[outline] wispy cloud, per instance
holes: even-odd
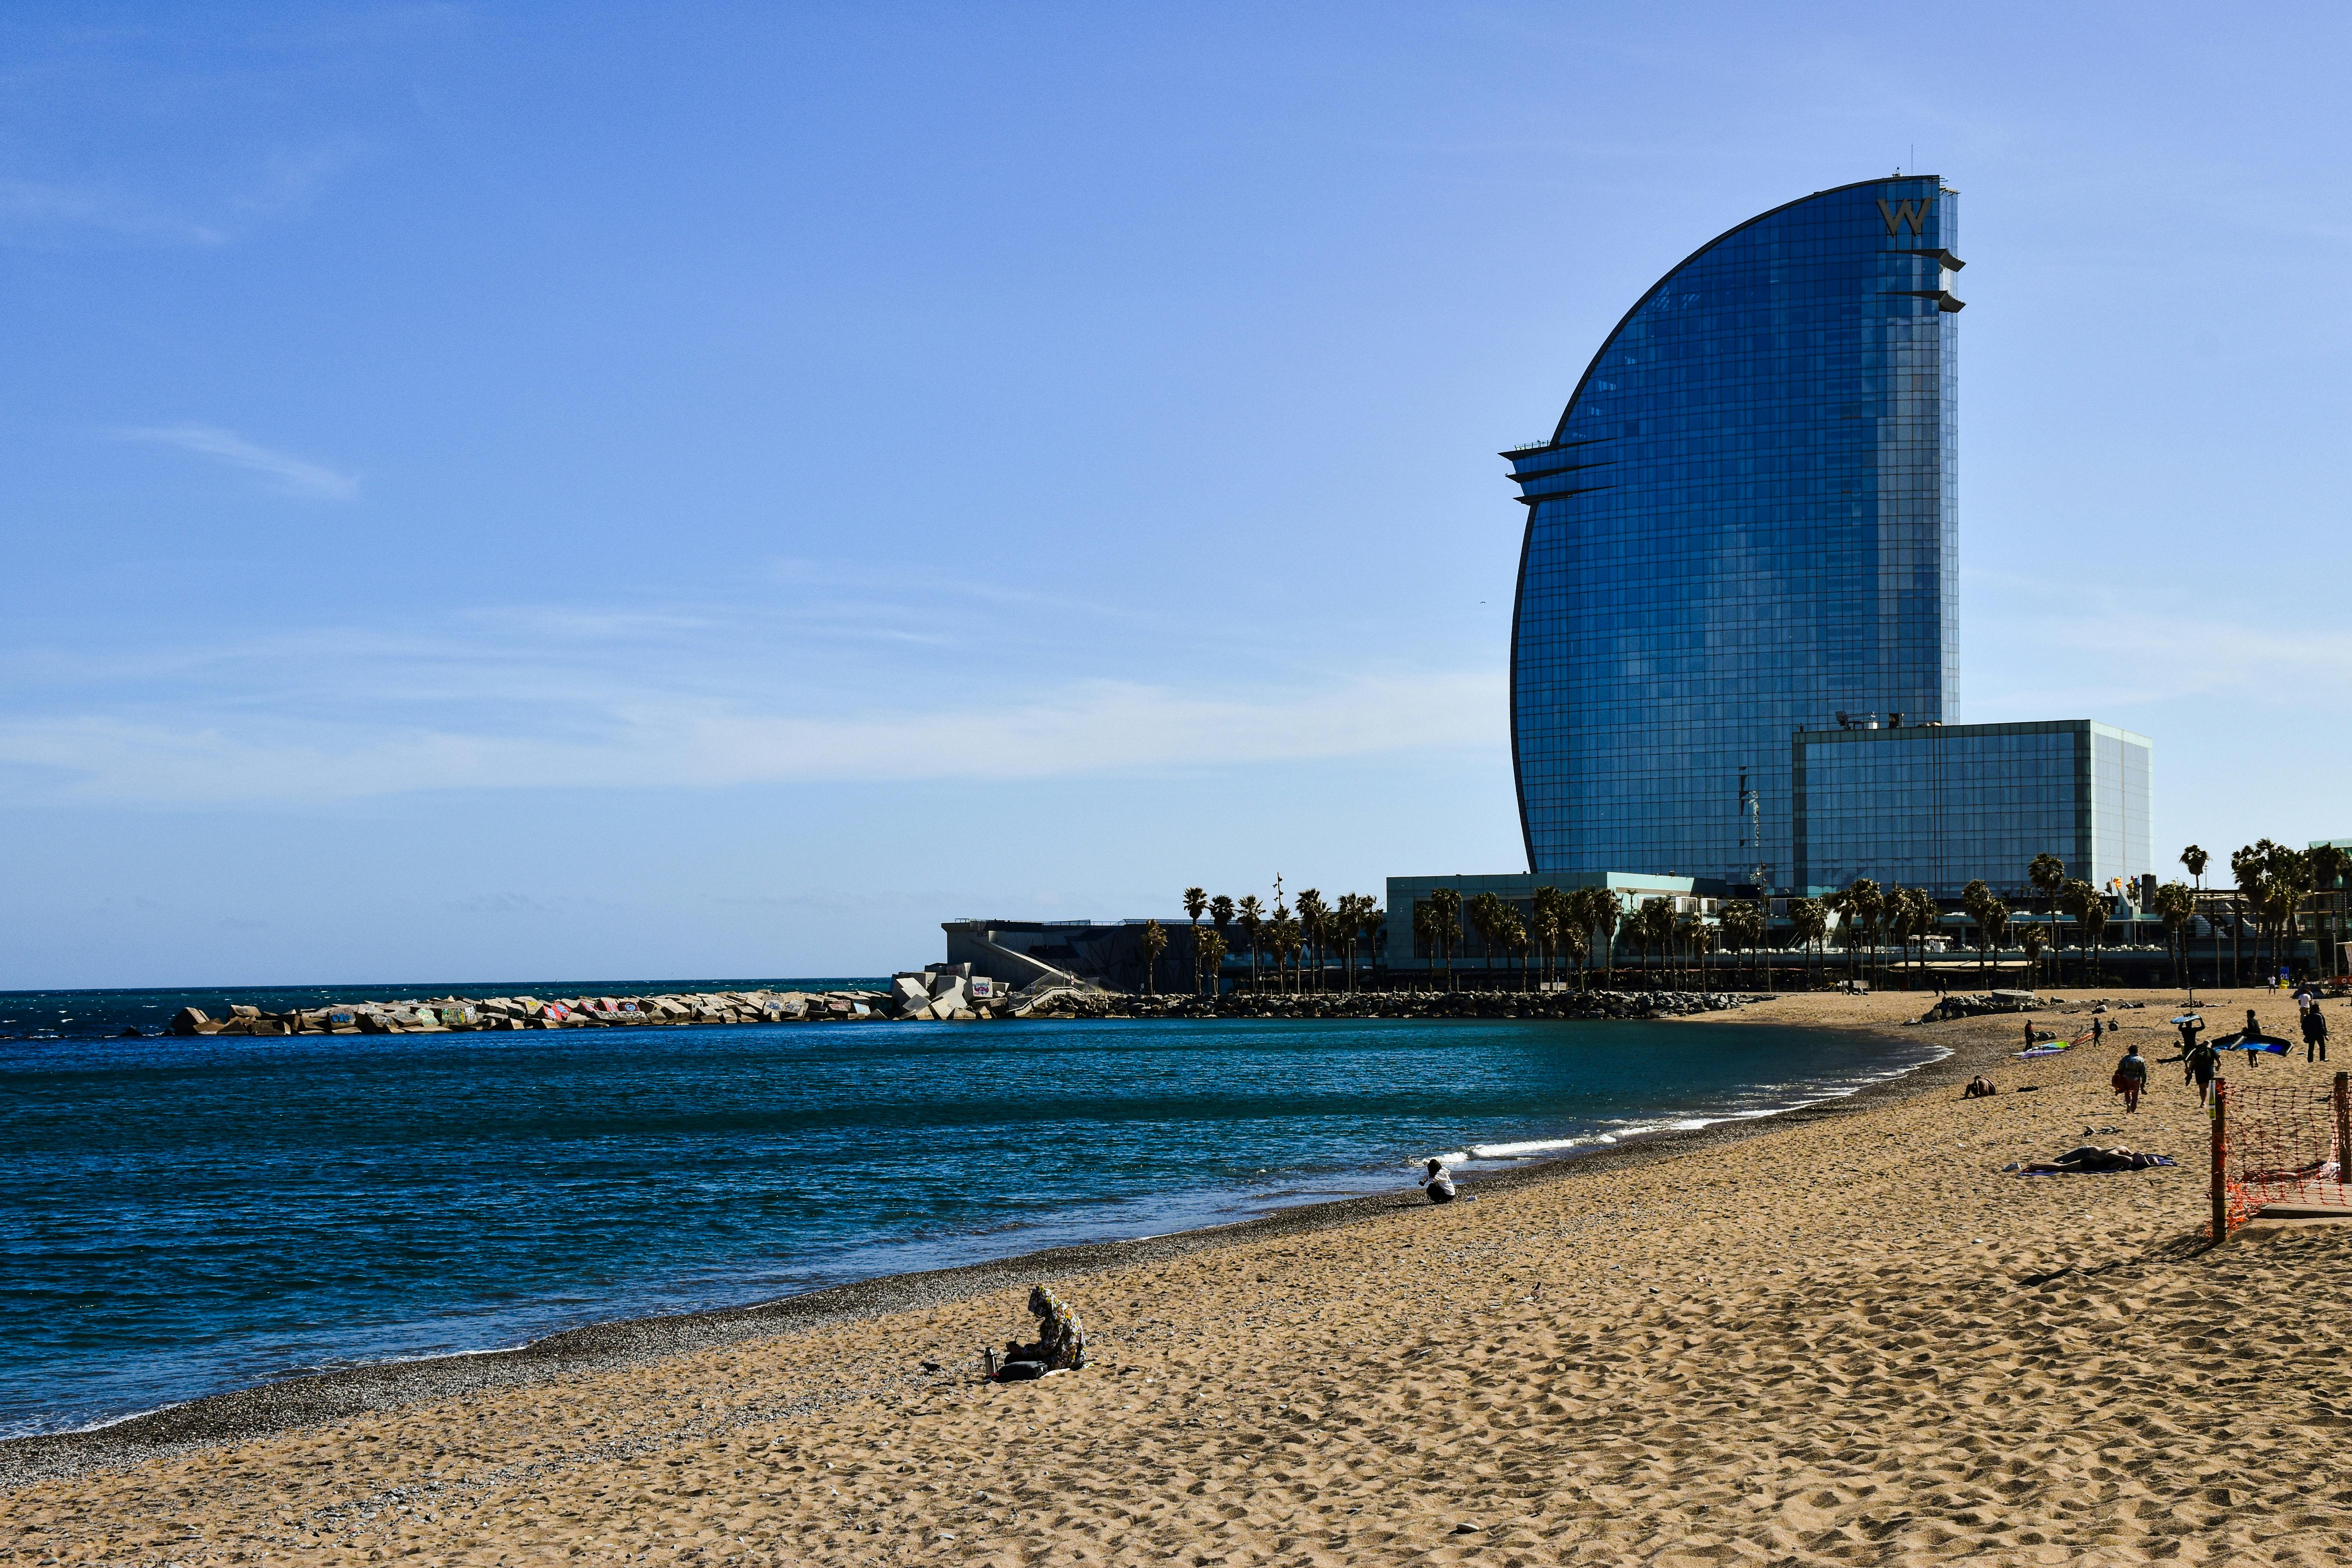
[[[277,493],[310,499],[346,500],[356,499],[359,489],[357,478],[312,461],[258,445],[221,427],[194,424],[118,431],[121,439],[176,447],[263,477]]]
[[[1981,652],[1970,652],[1963,715],[1971,720],[2021,716],[2103,718],[2188,698],[2267,708],[2352,698],[2352,635],[2330,624],[2266,618],[2254,608],[2137,583],[2126,590],[2015,574],[1971,571],[1966,575],[1969,616],[1986,641]]]
[[[696,701],[635,702],[536,733],[285,721],[179,723],[103,715],[0,721],[0,790],[21,798],[67,797],[174,805],[325,801],[449,789],[708,787],[807,781],[1010,780],[1111,773],[1192,771],[1230,765],[1417,751],[1453,752],[1492,746],[1503,730],[1504,684],[1498,671],[1358,679],[1238,699],[1118,681],[1091,681],[991,706],[820,718]]]
[[[40,248],[55,246],[71,234],[94,230],[121,239],[174,246],[210,246],[223,244],[229,237],[224,228],[179,217],[145,199],[100,186],[76,186],[21,179],[0,179],[0,240]]]

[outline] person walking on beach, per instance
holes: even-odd
[[[2258,1023],[2255,1009],[2250,1006],[2246,1010],[2244,1027],[2238,1037],[2238,1043],[2242,1047],[2249,1068],[2255,1066],[2261,1054],[2260,1044],[2264,1038]]]
[[[2113,1089],[2123,1096],[2126,1111],[2135,1113],[2147,1079],[2147,1063],[2135,1046],[2127,1047],[2127,1052],[2116,1068],[2111,1081]]]
[[[2326,1061],[2327,1025],[2318,1000],[2315,997],[2302,1017],[2302,1026],[2306,1050],[2306,1062],[2316,1060],[2322,1062]]]
[[[2208,1102],[2218,1065],[2218,1052],[2211,1045],[2200,1042],[2189,1047],[2185,1055],[2187,1079],[2196,1085],[2200,1108]]]
[[[2206,1027],[2201,1016],[2192,1014],[2179,1020],[2176,1026],[2180,1036],[2181,1054],[2178,1059],[2189,1064],[2197,1048],[2197,1037]],[[2194,1066],[2184,1066],[2184,1083],[2193,1081],[2195,1074]]]
[[[1420,1183],[1431,1202],[1434,1204],[1451,1203],[1456,1196],[1456,1188],[1449,1171],[1441,1161],[1432,1157],[1426,1163],[1426,1172]]]

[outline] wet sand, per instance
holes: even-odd
[[[1242,1226],[856,1286],[761,1310],[583,1330],[520,1352],[278,1384],[79,1437],[0,1445],[0,1563],[296,1561],[827,1563],[1826,1562],[2340,1561],[2352,1553],[2352,1482],[2338,1483],[2330,1446],[2352,1405],[2337,1330],[2352,1297],[2352,1241],[2328,1225],[2257,1225],[2219,1250],[2203,1240],[2205,1119],[2173,1066],[2134,1117],[2105,1089],[2116,1051],[2015,1064],[2021,1021],[2012,1016],[1904,1029],[1954,1048],[1948,1062],[1815,1111],[1665,1138],[1478,1184],[1475,1202],[1442,1209],[1391,1197],[1297,1210]],[[1027,1330],[1021,1302],[1034,1278],[1051,1278],[1087,1319],[1098,1361],[1089,1371],[1002,1388],[975,1380],[977,1347]],[[1683,1026],[1889,1028],[1925,1005],[1919,995],[1793,998]],[[2023,1181],[1999,1167],[2084,1142],[2084,1129],[2180,1159],[2179,1169]],[[2172,992],[2116,1016],[2152,1058],[2172,1054]],[[2294,1037],[2292,1002],[2267,993],[2206,995],[2217,1027],[2254,1002],[2271,1031]],[[2297,1055],[2250,1070],[2254,1082],[2326,1079]],[[2004,1092],[1968,1103],[1957,1085],[1982,1068]]]

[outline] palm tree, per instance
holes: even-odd
[[[1690,954],[1696,975],[1696,988],[1703,992],[1706,988],[1705,955],[1707,946],[1711,944],[1714,928],[1706,922],[1702,914],[1695,909],[1684,914],[1676,923],[1675,933],[1685,951]]]
[[[2242,930],[2246,911],[2251,910],[2258,923],[2255,941],[2255,961],[2259,971],[2261,963],[2261,922],[2263,908],[2273,893],[2268,883],[2265,849],[2270,841],[2265,839],[2253,846],[2243,846],[2230,858],[2238,894],[2233,918],[2232,987],[2240,984],[2242,977]]]
[[[1521,962],[1522,992],[1527,989],[1526,951],[1529,938],[1525,923],[1514,907],[1498,902],[1497,911],[1494,917],[1495,936],[1507,955],[1518,955]]]
[[[1428,901],[1435,909],[1440,955],[1444,963],[1445,988],[1450,993],[1454,987],[1453,954],[1462,931],[1462,899],[1458,889],[1441,887],[1432,890]]]
[[[2323,896],[2319,910],[2320,926],[2319,961],[2322,973],[2330,976],[2339,972],[2334,955],[2336,945],[2336,933],[2342,900],[2336,897],[2337,888],[2352,867],[2352,858],[2341,846],[2321,842],[2305,853],[2315,892]]]
[[[1440,917],[1434,904],[1425,901],[1418,901],[1413,905],[1412,924],[1416,946],[1433,962],[1436,960],[1442,942],[1440,931]]]
[[[1209,904],[1203,888],[1191,887],[1184,889],[1181,900],[1191,928],[1191,940],[1192,948],[1193,992],[1198,997],[1201,988],[1201,968],[1199,952],[1199,921]]]
[[[1363,895],[1358,907],[1359,929],[1366,944],[1372,949],[1372,956],[1377,965],[1381,959],[1381,944],[1386,933],[1387,912],[1370,895]]]
[[[1155,919],[1147,919],[1139,939],[1145,954],[1144,991],[1147,995],[1153,994],[1156,967],[1160,955],[1169,942],[1168,933]]]
[[[1978,912],[1978,939],[1980,954],[1980,978],[1983,973],[1988,953],[2005,945],[2011,913],[2004,900],[1989,895]]]
[[[1326,921],[1329,911],[1318,889],[1311,888],[1301,891],[1297,900],[1297,917],[1303,937],[1313,951],[1316,962],[1316,990],[1321,990],[1326,944],[1328,936]]]
[[[2044,914],[2054,920],[2057,899],[2066,881],[2064,863],[2055,855],[2045,851],[2035,856],[2028,867],[2028,881],[2042,896]]]
[[[1245,895],[1235,906],[1235,917],[1248,942],[1251,966],[1251,990],[1255,994],[1259,987],[1259,958],[1265,917],[1264,907],[1255,895]]]
[[[2197,902],[2202,904],[2204,892],[2203,877],[2210,861],[2210,855],[2198,845],[2190,844],[2180,852],[2179,859],[2192,879]],[[2213,985],[2220,986],[2218,942],[2215,945]],[[2218,938],[2218,927],[2208,917],[2209,932]],[[2185,952],[2189,936],[2183,938]],[[2193,988],[2193,973],[2189,983]],[[2189,934],[2194,935],[2192,926]]]
[[[1648,900],[1636,916],[1643,927],[1643,944],[1644,952],[1644,968],[1648,969],[1647,953],[1650,949],[1655,948],[1669,965],[1667,983],[1670,988],[1673,984],[1671,970],[1675,931],[1675,916],[1671,900],[1663,898]],[[1646,983],[1654,986],[1659,983],[1653,974]]]
[[[1617,894],[1606,886],[1579,889],[1580,895],[1586,895],[1585,928],[1593,933],[1593,940],[1601,948],[1607,986],[1614,988],[1614,956],[1617,935],[1623,923],[1624,910]]]
[[[1296,915],[1277,903],[1276,917],[1270,925],[1270,942],[1276,956],[1278,976],[1285,991],[1294,993],[1303,988],[1303,935],[1300,922]]]
[[[1762,914],[1759,905],[1748,900],[1734,900],[1724,907],[1719,917],[1719,925],[1725,943],[1735,952],[1746,949],[1749,957],[1751,981],[1756,952],[1763,934]]]
[[[1867,938],[1871,957],[1869,971],[1874,989],[1876,984],[1877,955],[1886,902],[1885,895],[1875,880],[1865,877],[1856,879],[1847,890],[1849,906],[1858,923],[1857,935]]]
[[[1343,987],[1351,994],[1354,988],[1353,973],[1358,928],[1359,895],[1349,893],[1339,896],[1334,906],[1329,925],[1330,935],[1342,958]]]
[[[2088,881],[2078,879],[2067,879],[2060,889],[2060,900],[2066,912],[2077,921],[2077,947],[2083,957],[2078,962],[2078,981],[2084,985],[2095,984],[2088,968],[2095,925],[2103,927],[2105,916],[2105,901],[2099,889]]]
[[[1993,900],[1988,884],[1979,878],[1967,882],[1961,896],[1962,908],[1979,939],[1973,943],[1979,951],[1979,984],[1983,983],[1986,961],[1985,944],[1981,940],[1985,907]]]
[[[1848,950],[1848,981],[1853,979],[1854,952],[1853,935],[1855,926],[1852,891],[1848,889],[1832,889],[1820,900],[1825,916],[1838,916],[1834,932]],[[1832,930],[1825,923],[1825,937]]]
[[[1792,931],[1810,958],[1815,955],[1828,931],[1828,911],[1822,900],[1809,897],[1790,898],[1787,906]],[[1809,962],[1809,977],[1816,973]]]
[[[2038,988],[2040,978],[2039,967],[2042,954],[2047,941],[2047,933],[2043,926],[2038,923],[2028,923],[2019,929],[2019,942],[2024,957],[2029,964],[2029,989]]]
[[[2167,882],[2157,889],[2154,907],[2161,918],[2168,939],[2168,949],[2174,961],[2176,984],[2180,984],[2187,966],[2187,944],[2194,916],[2195,896],[2190,888],[2177,882]]]
[[[1551,983],[1551,961],[1553,953],[1563,946],[1575,918],[1572,901],[1568,893],[1557,887],[1547,885],[1535,889],[1531,897],[1535,932],[1544,953],[1544,983],[1547,990]]]
[[[2262,861],[2266,896],[2259,910],[2271,935],[2271,973],[2291,971],[2299,940],[2299,913],[2303,901],[2309,896],[2314,879],[2308,855],[2264,838],[2255,846]]]
[[[1479,940],[1482,951],[1482,965],[1491,976],[1493,950],[1497,944],[1505,905],[1493,891],[1483,891],[1474,896],[1468,902],[1465,911],[1470,928]]]
[[[1227,951],[1226,940],[1221,931],[1213,930],[1200,937],[1200,964],[1207,970],[1213,995],[1221,994],[1222,963]]]

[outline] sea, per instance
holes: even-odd
[[[1769,1026],[1708,1029],[1639,1020],[1149,1020],[857,1023],[382,1036],[175,1037],[155,1033],[182,1005],[289,1007],[455,994],[554,995],[879,984],[838,977],[803,980],[580,981],[235,991],[0,993],[0,1437],[80,1430],[216,1392],[330,1368],[505,1348],[587,1322],[749,1304],[863,1279],[1235,1221],[1293,1205],[1412,1187],[1419,1162],[1436,1155],[1469,1175],[1730,1119],[1751,1119],[1852,1093],[1943,1055],[1927,1044]]]

